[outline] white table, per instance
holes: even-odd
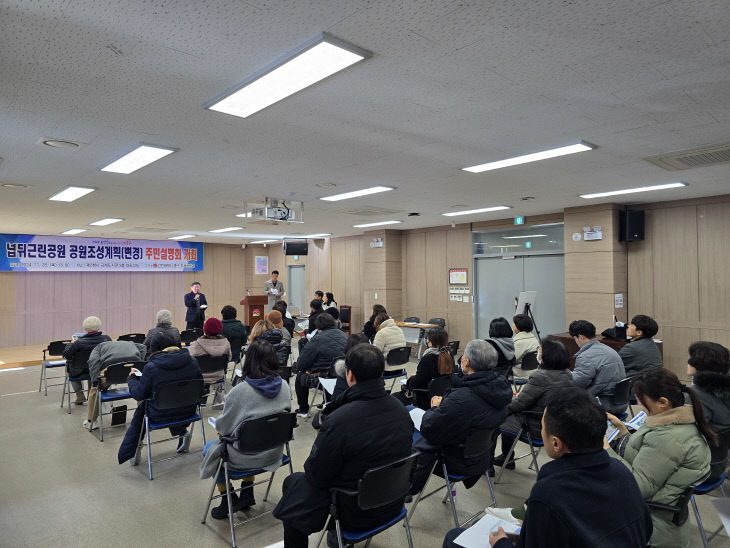
[[[424,330],[433,327],[438,327],[437,325],[425,323],[415,323],[395,322],[401,329],[405,337],[406,343],[418,344],[417,355],[417,359],[420,359],[425,337],[422,334]]]

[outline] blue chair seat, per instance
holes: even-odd
[[[44,367],[48,368],[61,367],[65,366],[67,362],[64,358],[63,360],[49,360],[45,361],[45,360],[42,362]]]
[[[149,422],[149,426],[151,430],[159,429],[175,425],[184,423],[198,421],[202,419],[198,413],[193,415],[182,419],[161,423],[155,423]]]
[[[228,474],[231,479],[239,479],[245,477],[259,475],[271,472],[264,469],[235,470],[229,468]],[[282,454],[282,458],[281,467],[288,464],[292,461],[286,454]]]
[[[700,484],[696,486],[694,492],[697,494],[704,494],[709,492],[715,489],[721,485],[727,479],[727,475],[724,472],[720,477],[715,480],[711,482],[707,481]]]
[[[362,532],[352,532],[342,531],[342,536],[345,541],[356,543],[374,535],[388,528],[404,518],[407,513],[405,506],[404,506],[401,511],[396,517],[384,524],[374,529]]]
[[[110,389],[105,392],[100,392],[100,397],[102,402],[122,400],[131,398],[131,395],[128,389],[120,389]]]
[[[388,380],[400,377],[400,376],[404,376],[407,374],[405,368],[404,370],[398,371],[394,371],[383,375],[383,379],[387,379]]]

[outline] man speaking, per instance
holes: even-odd
[[[279,271],[274,269],[271,274],[271,280],[265,282],[264,293],[268,295],[267,311],[271,311],[273,306],[277,300],[280,300],[285,294],[284,285],[282,281],[278,281]]]
[[[191,292],[185,295],[184,302],[187,308],[186,317],[186,329],[202,329],[205,318],[205,309],[208,307],[205,295],[200,292],[200,282],[194,281],[191,285]]]

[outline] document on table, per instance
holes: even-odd
[[[472,526],[464,531],[455,539],[455,543],[466,548],[489,548],[489,536],[490,532],[495,531],[501,526],[506,533],[510,533],[519,534],[521,527],[513,523],[505,521],[490,514],[487,514]]]
[[[413,423],[416,429],[416,430],[420,431],[421,427],[422,419],[425,413],[423,409],[418,408],[414,408],[409,412]]]

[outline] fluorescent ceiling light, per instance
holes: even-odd
[[[139,144],[131,151],[101,168],[101,171],[125,174],[129,174],[166,156],[177,150],[169,148],[153,145]]]
[[[302,238],[309,239],[314,239],[325,238],[333,235],[330,233],[320,233],[318,234],[313,234],[302,236]]]
[[[508,244],[510,245],[504,244],[506,245],[491,245],[488,247],[493,248],[507,248],[518,247],[522,247],[521,245],[517,244]]]
[[[215,233],[222,233],[240,230],[243,230],[243,227],[226,227],[228,228],[223,228],[219,229],[211,230],[208,232]]]
[[[270,239],[268,240],[263,240],[248,242],[251,244],[261,244],[274,243],[279,241],[280,240]]]
[[[531,162],[547,159],[589,150],[596,149],[595,145],[581,141],[575,144],[561,147],[540,152],[523,155],[503,160],[462,168],[466,172],[478,173]]]
[[[460,211],[456,212],[442,213],[443,216],[456,216],[474,214],[479,213],[496,211],[510,209],[510,206],[496,206],[492,207],[477,209]]]
[[[327,34],[322,33],[293,52],[254,74],[233,89],[204,107],[212,110],[245,118],[346,68],[372,55],[371,53]]]
[[[251,218],[252,216],[252,212],[245,212],[247,213],[236,214],[236,217],[247,218]]]
[[[348,199],[387,191],[394,190],[394,187],[384,186],[375,186],[355,191],[323,197],[319,199],[326,201],[336,201]]]
[[[106,218],[90,223],[90,225],[97,226],[105,226],[113,224],[119,222],[123,221],[125,219],[117,218]]]
[[[682,182],[674,182],[671,183],[655,185],[612,191],[603,192],[581,195],[578,197],[589,199],[594,198],[598,198],[617,195],[636,193],[649,191],[685,187],[689,184]]]
[[[96,190],[95,188],[72,186],[68,186],[63,190],[55,194],[49,198],[49,200],[58,201],[71,202]]]
[[[556,226],[560,225],[564,225],[564,222],[554,222],[550,223],[546,223],[531,225],[530,226],[534,228],[539,227]]]
[[[365,228],[369,227],[386,225],[397,224],[402,223],[402,221],[383,221],[381,222],[377,222],[354,225],[353,226],[353,227],[358,228]]]
[[[185,234],[187,235],[182,235],[178,236],[170,237],[167,239],[174,240],[178,240],[190,238],[194,237],[194,235],[192,234]]]
[[[63,232],[61,232],[61,234],[66,235],[75,235],[87,231],[87,229],[83,229],[73,228],[75,229],[70,229]]]
[[[504,236],[501,238],[506,239],[523,239],[530,238],[547,237],[547,235],[545,234],[533,234],[531,235],[526,235],[508,236]]]

